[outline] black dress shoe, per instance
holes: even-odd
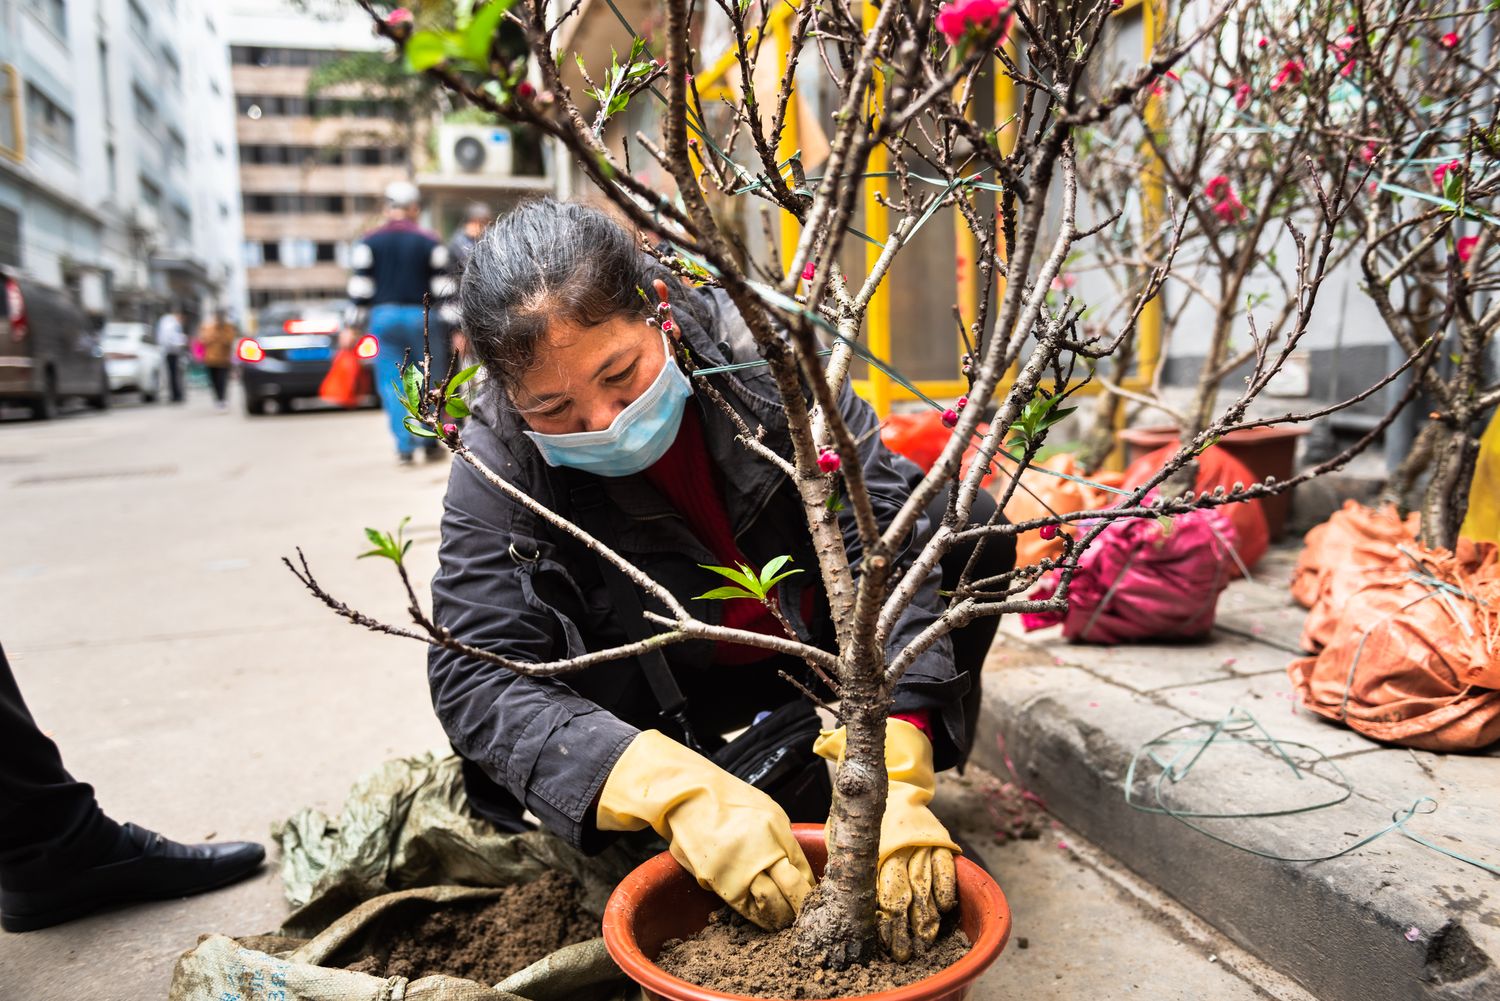
[[[218,888],[245,878],[260,868],[266,854],[262,845],[244,842],[190,845],[178,844],[156,833],[128,823],[123,826],[124,834],[139,847],[139,852],[126,858],[61,875],[43,888],[24,890],[0,889],[0,928],[10,932],[32,931],[78,918],[100,908],[141,901],[183,897]]]

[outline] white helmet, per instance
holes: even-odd
[[[418,188],[409,181],[397,180],[387,185],[385,189],[385,199],[388,206],[392,208],[407,208],[417,205],[420,201],[420,194]]]

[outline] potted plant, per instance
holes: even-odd
[[[778,67],[779,92],[757,92],[757,62],[773,50],[753,43],[773,9],[755,2],[694,10],[686,0],[666,0],[664,25],[653,41],[638,37],[607,66],[584,66],[593,105],[579,104],[559,75],[558,30],[579,8],[556,15],[546,4],[492,0],[456,23],[412,23],[367,5],[380,32],[403,47],[408,65],[498,118],[526,123],[551,137],[625,220],[653,238],[642,246],[687,280],[720,288],[740,314],[774,380],[790,438],[786,455],[769,449],[756,427],[745,424],[739,441],[778,469],[798,498],[838,637],[833,649],[705,623],[640,567],[482,462],[453,421],[469,411],[463,394],[473,369],[449,377],[414,359],[403,376],[411,429],[441,442],[500,493],[556,530],[583,540],[635,587],[663,602],[650,639],[550,663],[513,662],[462,642],[428,616],[409,581],[401,536],[370,530],[375,555],[390,559],[403,583],[415,629],[381,624],[330,595],[303,560],[292,569],[335,612],[370,628],[417,638],[525,674],[552,675],[693,639],[726,639],[789,653],[811,664],[833,694],[846,735],[827,826],[799,835],[812,854],[826,845],[820,883],[801,908],[793,933],[799,959],[830,970],[865,963],[879,951],[876,908],[877,845],[888,789],[883,750],[894,684],[917,657],[955,629],[986,615],[1064,610],[1079,556],[1115,520],[1169,516],[1276,493],[1300,482],[1256,483],[1226,494],[1145,500],[1147,493],[1188,464],[1208,440],[1257,425],[1244,410],[1306,333],[1344,202],[1328,198],[1315,240],[1298,245],[1296,287],[1279,350],[1260,340],[1249,390],[1189,439],[1163,470],[1108,510],[973,524],[970,513],[986,472],[1003,450],[1010,468],[1026,470],[1062,416],[1074,374],[1112,351],[1125,327],[1086,334],[1073,296],[1049,293],[1066,260],[1097,233],[1078,223],[1079,129],[1119,120],[1193,50],[1223,32],[1223,11],[1166,32],[1146,64],[1107,80],[1085,72],[1109,45],[1113,4],[1088,0],[1013,5],[961,0],[942,6],[803,4],[786,24],[791,52],[840,67],[827,162],[815,178],[779,152],[795,72]],[[942,414],[953,437],[898,509],[880,518],[863,478],[861,447],[836,402],[846,385],[872,295],[925,222],[946,206],[975,242],[979,290],[966,397]],[[965,569],[919,636],[892,648],[884,639],[948,550],[965,542],[1068,527],[1063,556],[982,579]],[[960,907],[978,953],[963,969],[974,975],[1002,948],[1007,917],[998,889],[977,867],[961,866]],[[693,78],[703,64],[692,43],[715,32],[726,39],[743,83],[728,99],[734,111],[725,134],[713,135]],[[848,270],[841,250],[854,236],[852,206],[870,175],[893,176],[890,231],[867,271]],[[781,246],[744,247],[729,235],[703,189],[782,213],[798,224]],[[1003,73],[1027,96],[1016,118],[989,126],[971,120],[977,73]],[[680,903],[683,877],[659,859],[621,892]],[[501,19],[524,30],[531,60],[498,60],[490,43]],[[770,603],[767,584],[786,563],[779,556],[762,568],[741,568],[739,592]],[[608,128],[624,111],[646,103],[655,110],[651,128],[623,138]],[[637,177],[626,158],[648,158],[675,187],[675,198]],[[936,531],[908,547],[915,526],[946,490],[950,501]],[[1126,318],[1159,293],[1166,272],[1158,272],[1131,294]],[[621,934],[644,948],[626,967],[649,961],[653,932],[639,923]],[[1058,590],[1046,600],[1024,597],[1046,570],[1059,571]],[[963,988],[939,973],[938,995]],[[860,540],[858,573],[850,561],[850,539]],[[1020,481],[1015,475],[1002,488],[1001,507]],[[727,154],[737,136],[750,158]]]

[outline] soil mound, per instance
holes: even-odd
[[[666,972],[695,984],[722,992],[777,999],[826,999],[864,995],[909,985],[951,965],[968,952],[971,943],[950,916],[931,949],[906,963],[898,963],[882,955],[868,964],[839,971],[828,970],[801,959],[792,954],[793,930],[766,933],[727,908],[716,911],[703,931],[690,938],[668,941],[654,962]]]
[[[402,976],[413,980],[427,975],[444,974],[492,985],[562,947],[595,938],[600,934],[600,919],[579,908],[581,889],[573,879],[556,872],[549,872],[530,883],[506,888],[496,901],[452,907],[385,928],[381,948],[346,968],[382,977]]]

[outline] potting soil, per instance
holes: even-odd
[[[404,976],[411,980],[435,974],[444,974],[493,985],[562,947],[596,938],[600,933],[599,919],[580,908],[581,887],[562,873],[547,872],[532,882],[506,888],[497,900],[468,907],[449,908],[417,917],[384,931],[380,949],[345,968],[381,977]]]
[[[882,954],[866,965],[856,965],[837,972],[798,957],[792,952],[794,930],[766,933],[726,907],[714,913],[705,929],[689,939],[668,940],[654,962],[673,976],[713,990],[756,997],[787,1000],[855,997],[905,986],[944,970],[966,954],[971,944],[952,917],[946,919],[934,945],[906,963],[899,963]]]

